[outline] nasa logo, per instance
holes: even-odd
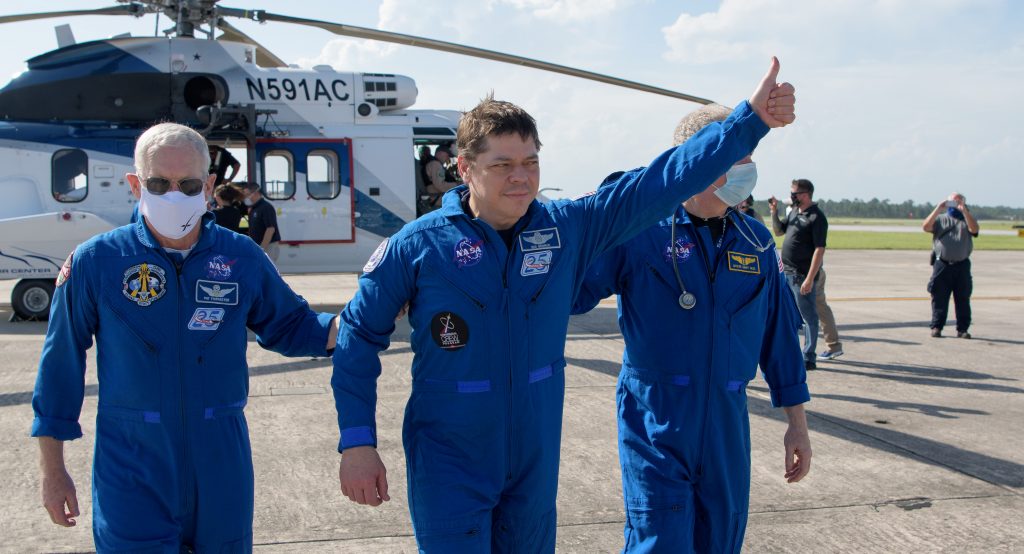
[[[229,278],[232,273],[232,267],[238,260],[228,260],[222,255],[215,255],[208,260],[207,265],[207,277],[211,279],[223,280]]]
[[[460,269],[466,267],[474,266],[482,259],[484,251],[482,239],[464,237],[455,245],[454,254],[454,261]]]
[[[192,317],[188,325],[188,330],[209,331],[218,329],[220,324],[223,320],[225,313],[224,308],[197,308]]]
[[[675,251],[675,261],[684,262],[688,260],[692,255],[694,250],[695,244],[691,242],[688,236],[684,234],[676,238]],[[663,251],[665,262],[673,263],[673,250],[671,240],[666,243]]]
[[[143,263],[128,268],[124,273],[122,290],[125,297],[142,307],[148,306],[160,298],[165,294],[166,276],[165,270],[155,264]]]

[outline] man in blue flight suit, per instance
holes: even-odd
[[[535,200],[539,185],[538,135],[533,118],[517,106],[488,98],[462,117],[458,131],[459,170],[468,186],[457,187],[444,196],[442,208],[409,224],[380,246],[365,266],[357,294],[342,312],[332,380],[341,434],[339,478],[343,494],[356,502],[375,506],[389,499],[385,469],[376,450],[376,382],[381,370],[379,352],[388,347],[396,315],[407,302],[412,333],[412,391],[406,408],[403,432],[411,515],[419,549],[424,552],[553,552],[555,543],[555,509],[564,387],[564,347],[570,309],[586,268],[596,256],[666,215],[679,202],[703,189],[737,160],[750,153],[768,129],[793,122],[793,87],[776,83],[779,62],[775,59],[748,102],[741,103],[730,120],[709,127],[683,147],[666,151],[646,168],[581,199],[541,204]]]
[[[605,254],[589,269],[573,312],[590,311],[602,298],[618,293],[618,318],[626,346],[617,387],[619,449],[626,518],[624,553],[739,552],[746,524],[750,477],[750,442],[745,389],[760,364],[769,386],[772,405],[783,406],[790,424],[784,438],[787,482],[798,482],[810,469],[811,451],[803,405],[809,398],[797,330],[801,322],[770,234],[763,224],[730,208],[746,199],[756,183],[756,168],[749,156],[741,160],[703,192],[685,201],[676,213]],[[727,120],[730,109],[712,104],[693,112],[681,121],[676,133],[677,145],[711,122]]]
[[[32,403],[35,415],[31,433],[40,439],[43,503],[54,523],[70,528],[79,514],[76,490],[63,462],[63,442],[83,436],[78,422],[85,392],[86,351],[96,339],[99,390],[93,475],[93,532],[97,551],[166,552],[247,552],[252,550],[253,472],[247,425],[243,413],[248,394],[247,327],[257,333],[259,345],[288,356],[326,356],[336,342],[337,320],[333,314],[317,314],[287,286],[265,254],[249,238],[217,226],[205,203],[216,176],[208,174],[209,160],[205,139],[192,129],[176,124],[159,124],[142,133],[134,150],[137,173],[126,175],[134,195],[140,199],[140,221],[87,240],[70,255],[59,275]]]

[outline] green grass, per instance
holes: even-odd
[[[828,231],[828,249],[844,250],[855,249],[878,250],[917,250],[926,251],[931,249],[932,241],[930,235],[923,232],[919,233],[889,232],[855,231]],[[999,236],[985,235],[983,226],[982,234],[974,240],[974,250],[1024,250],[1024,237],[1012,236]],[[783,237],[776,237],[776,245],[781,249]]]
[[[903,226],[920,227],[925,219],[895,219],[873,218],[841,217],[834,217],[828,216],[829,225],[869,225],[892,226]],[[1001,220],[980,220],[979,224],[982,229],[1001,230],[1009,230],[1013,229],[1013,225],[1024,225],[1024,222],[1016,221],[1016,222]]]

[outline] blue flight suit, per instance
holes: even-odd
[[[745,388],[760,365],[770,389],[772,406],[793,406],[810,400],[797,332],[801,322],[769,230],[752,218],[730,210],[720,241],[714,243],[707,227],[695,227],[681,206],[676,213],[609,252],[592,265],[578,296],[574,313],[586,312],[607,296],[618,293],[618,317],[625,344],[617,391],[620,465],[626,514],[624,553],[738,552],[742,545],[748,506],[750,475],[750,437]],[[697,299],[693,309],[683,309],[678,302],[682,292],[672,266],[677,265],[683,285]],[[676,221],[676,251],[673,257],[670,232]],[[760,253],[751,241],[767,248]]]
[[[661,154],[645,170],[632,172],[608,186],[575,201],[533,202],[515,226],[511,251],[492,227],[467,214],[465,185],[444,194],[442,208],[408,224],[380,246],[364,268],[357,293],[342,311],[332,379],[340,431],[339,449],[378,444],[375,416],[377,379],[381,370],[378,353],[388,347],[396,314],[408,301],[412,351],[412,389],[405,413],[403,432],[411,516],[421,552],[550,552],[554,550],[556,497],[564,386],[564,345],[572,303],[587,268],[596,256],[668,214],[681,201],[708,186],[736,161],[749,154],[769,129],[744,101],[726,122],[710,125],[684,145]]]
[[[66,264],[55,292],[32,403],[35,414],[31,435],[70,440],[83,436],[78,422],[85,392],[84,381],[86,351],[96,339],[99,392],[93,472],[93,530],[97,551],[177,552],[183,543],[198,551],[247,552],[252,550],[253,472],[247,425],[243,413],[249,389],[246,359],[247,327],[257,333],[260,346],[288,356],[325,356],[332,314],[317,314],[287,286],[265,254],[249,238],[217,226],[212,213],[206,213],[199,240],[184,262],[158,245],[143,220],[97,236],[78,246]]]

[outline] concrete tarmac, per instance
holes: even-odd
[[[753,477],[746,552],[1024,552],[1024,252],[975,252],[972,340],[957,339],[951,320],[942,339],[929,338],[926,252],[830,251],[826,257],[829,299],[838,323],[846,355],[808,374],[812,400],[807,406],[813,449],[812,471],[802,483],[789,485],[783,480],[783,413],[770,407],[765,382],[755,380],[747,391],[751,415]],[[255,547],[258,552],[416,552],[407,511],[405,470],[400,435],[401,419],[410,384],[409,328],[402,324],[382,360],[378,412],[380,451],[389,471],[391,502],[375,509],[351,504],[337,490],[337,428],[330,386],[330,359],[287,359],[259,348],[250,335],[251,392],[247,409],[256,471]],[[558,504],[558,552],[619,552],[624,518],[616,453],[614,392],[622,345],[611,300],[589,314],[572,319],[567,344],[566,397]],[[91,550],[90,472],[96,408],[95,355],[90,355],[82,420],[86,437],[66,445],[67,464],[78,488],[82,514],[75,529],[52,525],[40,504],[37,444],[27,436],[32,417],[30,400],[45,329],[44,323],[8,323],[10,305],[0,307],[0,552],[74,552]],[[287,280],[319,309],[334,312],[355,292],[354,275],[292,276]],[[0,290],[4,303],[11,287]]]

